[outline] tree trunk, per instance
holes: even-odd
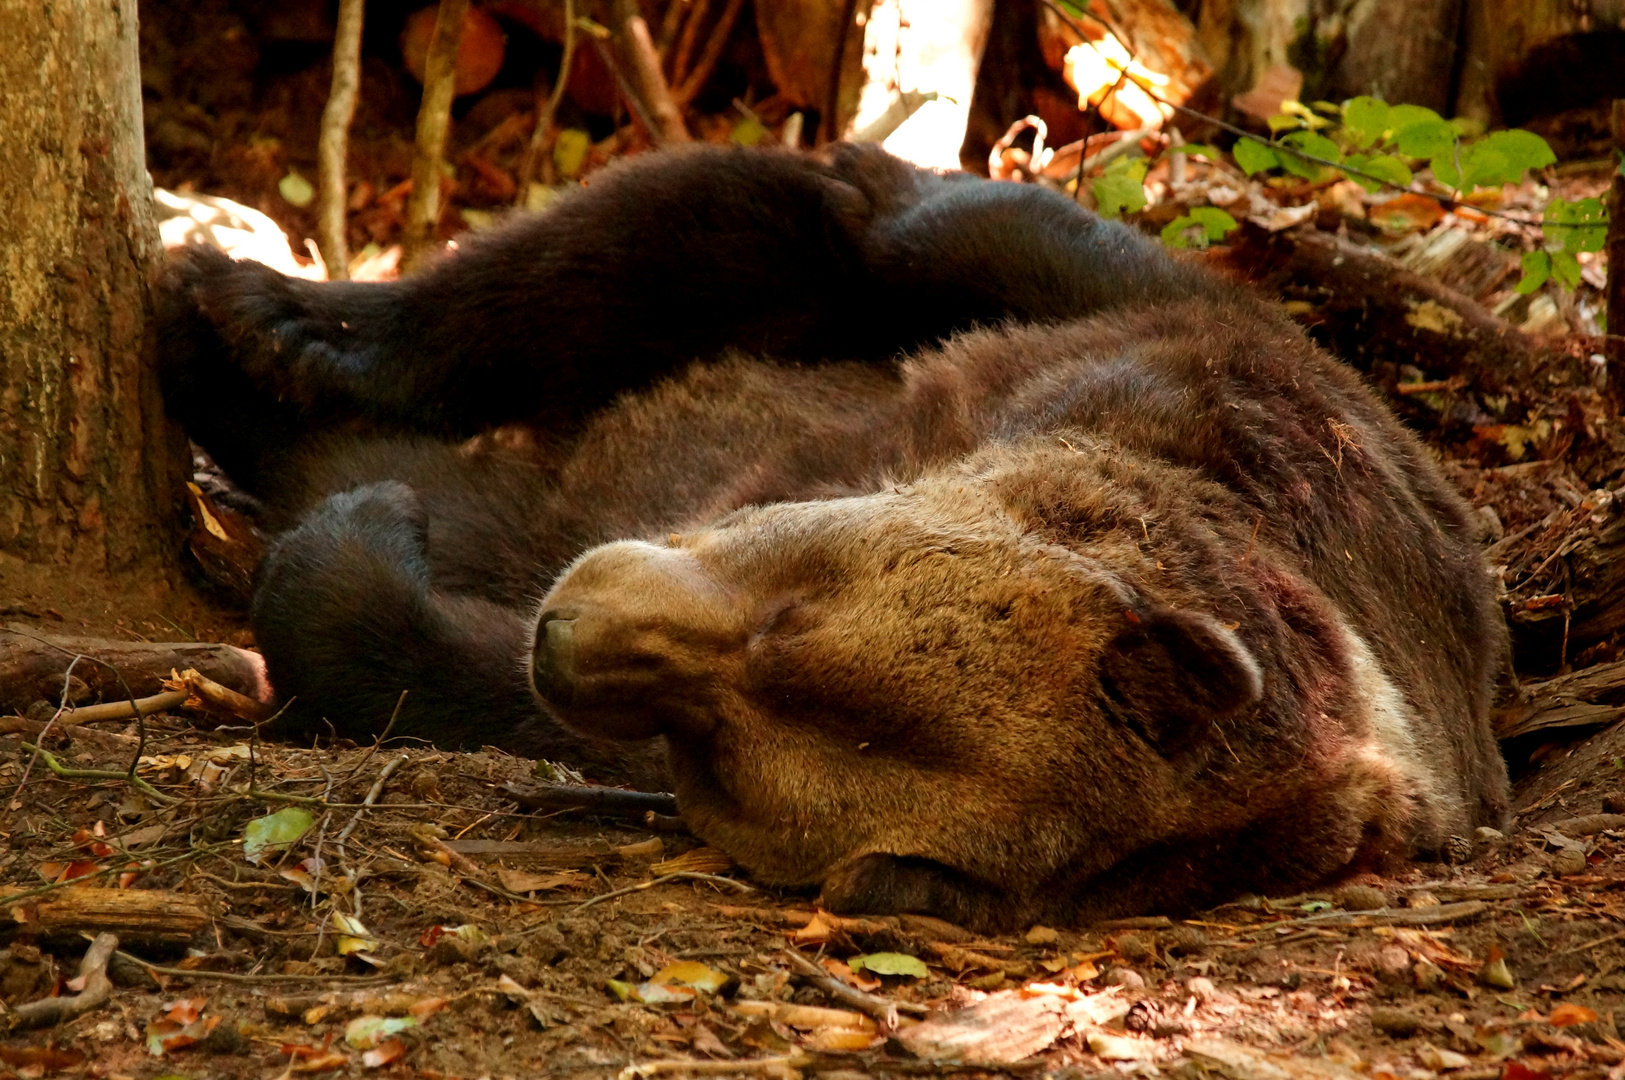
[[[187,455],[184,439],[165,416],[156,373],[143,347],[150,306],[149,273],[160,250],[153,217],[151,184],[145,169],[135,0],[0,0],[0,133],[0,188],[7,196],[0,222],[0,481],[0,585],[19,582],[30,563],[78,575],[138,572],[166,578],[178,546]]]
[[[1420,105],[1448,115],[1452,104],[1452,76],[1458,49],[1463,0],[1407,0],[1403,3],[1355,5],[1348,12],[1344,38],[1347,48],[1331,68],[1321,93],[1337,102],[1364,93],[1390,102]]]
[[[1625,0],[1466,0],[1463,31],[1464,49],[1455,112],[1496,125],[1506,122],[1521,123],[1540,107],[1509,108],[1502,94],[1512,82],[1537,85],[1517,88],[1513,97],[1562,97],[1561,86],[1540,84],[1564,83],[1577,73],[1590,81],[1603,73],[1599,70],[1586,74],[1584,54],[1565,55],[1560,46],[1564,40],[1619,26],[1625,17]]]

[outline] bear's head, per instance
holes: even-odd
[[[942,895],[1087,880],[1145,848],[1189,833],[1202,810],[1194,777],[1211,755],[1217,726],[1257,710],[1264,691],[1262,667],[1236,633],[1207,612],[1158,606],[1127,584],[1118,569],[1144,560],[1136,550],[1080,552],[1045,541],[1021,525],[990,484],[960,472],[867,496],[751,507],[661,544],[623,540],[588,551],[566,571],[542,603],[533,651],[533,683],[549,711],[581,732],[627,740],[666,736],[679,804],[690,827],[769,884],[824,886],[826,903],[838,910],[928,910],[986,924],[988,907]],[[1032,906],[1008,896],[1010,916]]]

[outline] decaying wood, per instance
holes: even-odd
[[[1208,1037],[1192,1041],[1186,1048],[1187,1054],[1203,1066],[1232,1080],[1360,1080],[1361,1074],[1345,1066],[1321,1057],[1313,1057],[1297,1052],[1268,1053],[1221,1038]]]
[[[593,785],[573,785],[549,783],[520,784],[508,782],[502,789],[523,807],[543,810],[580,809],[604,816],[624,818],[640,821],[650,812],[666,817],[677,816],[678,808],[675,797],[667,794],[647,793]]]
[[[234,690],[206,677],[194,669],[188,669],[165,683],[184,695],[183,705],[190,709],[199,709],[232,717],[254,723],[270,719],[275,711],[272,706]]]
[[[1553,831],[1567,837],[1581,837],[1595,835],[1602,832],[1625,829],[1625,814],[1600,813],[1571,818],[1553,823],[1548,827]]]
[[[1503,740],[1545,731],[1556,733],[1561,729],[1587,729],[1610,725],[1625,717],[1625,661],[1595,665],[1576,672],[1537,682],[1524,682],[1521,699],[1494,716],[1495,734]]]
[[[214,682],[260,701],[271,699],[261,656],[223,643],[135,642],[102,639],[40,635],[24,627],[0,627],[0,710],[20,712],[39,699],[56,704],[62,695],[65,673],[75,656],[87,657],[73,666],[73,677],[86,685],[74,695],[78,702],[127,700],[130,695],[143,699],[165,691],[164,682],[174,670],[194,669]]]
[[[111,932],[101,932],[93,939],[81,963],[79,973],[83,988],[77,994],[46,998],[16,1006],[11,1013],[10,1025],[13,1030],[53,1027],[73,1019],[103,1004],[111,996],[112,986],[106,970],[109,961],[119,944],[119,938]]]
[[[194,896],[163,890],[96,888],[68,886],[14,901],[9,898],[36,891],[13,887],[0,888],[0,906],[6,909],[14,926],[40,936],[58,938],[85,933],[113,932],[125,939],[185,943],[207,924],[207,913]]]
[[[411,182],[412,188],[407,207],[403,239],[402,268],[409,271],[417,267],[436,250],[435,234],[440,215],[440,192],[441,166],[455,90],[456,60],[470,0],[441,0],[426,63],[422,103],[418,114]]]
[[[1114,990],[1092,995],[1033,994],[1018,990],[997,993],[970,1007],[935,1016],[897,1032],[894,1038],[914,1055],[930,1061],[999,1064],[1019,1061],[1042,1051],[1062,1037],[1105,1022],[1127,1011],[1130,1003],[1118,999]]]
[[[1543,557],[1527,585],[1518,581],[1509,582],[1512,593],[1508,616],[1520,665],[1538,665],[1553,670],[1581,650],[1625,629],[1625,516],[1582,505],[1567,523],[1557,523],[1560,533],[1556,547]]]
[[[318,147],[318,203],[317,242],[330,280],[348,280],[346,161],[349,129],[359,93],[361,42],[365,0],[340,0],[333,54],[330,96],[322,114]]]
[[[1432,428],[1495,422],[1506,410],[1484,399],[1518,397],[1536,373],[1567,365],[1577,386],[1588,378],[1575,361],[1546,353],[1510,324],[1493,316],[1468,297],[1408,271],[1384,255],[1322,231],[1305,229],[1270,232],[1247,224],[1229,250],[1213,258],[1220,266],[1231,268],[1285,301],[1316,339],[1344,361],[1367,373],[1405,415]],[[1433,382],[1456,387],[1444,409],[1399,392],[1400,383]]]

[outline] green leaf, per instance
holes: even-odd
[[[1309,900],[1300,905],[1300,909],[1306,912],[1312,913],[1320,911],[1328,910],[1333,906],[1330,902],[1323,900]]]
[[[302,208],[308,206],[315,197],[314,187],[308,180],[296,172],[291,171],[278,182],[278,191],[285,200],[294,206]]]
[[[1180,153],[1205,157],[1215,161],[1221,160],[1223,154],[1215,147],[1207,144],[1195,143],[1189,143],[1176,147],[1169,148],[1171,153]]]
[[[747,115],[736,124],[730,133],[729,137],[730,141],[738,145],[751,146],[759,143],[770,134],[768,130],[755,116]]]
[[[1190,215],[1198,224],[1202,225],[1210,242],[1217,242],[1239,227],[1237,221],[1222,209],[1210,206],[1192,208]]]
[[[1326,137],[1311,131],[1300,131],[1289,134],[1281,140],[1283,146],[1326,161],[1337,162],[1341,160],[1341,154],[1336,144]],[[1283,150],[1278,152],[1283,167],[1289,172],[1311,181],[1320,179],[1324,170],[1321,164]]]
[[[1458,153],[1454,148],[1432,158],[1430,164],[1435,180],[1447,187],[1459,190],[1463,188],[1463,170],[1457,166]]]
[[[1456,145],[1456,133],[1450,125],[1433,113],[1431,117],[1397,128],[1395,136],[1398,151],[1406,156],[1416,158],[1431,158],[1450,152]]]
[[[1187,214],[1178,217],[1168,223],[1160,232],[1160,237],[1164,244],[1171,248],[1184,249],[1189,246],[1187,231],[1195,228],[1198,224],[1193,216]]]
[[[1381,100],[1368,96],[1360,96],[1345,102],[1343,110],[1343,126],[1356,146],[1363,149],[1369,147],[1379,140],[1389,128],[1390,107]]]
[[[1272,134],[1277,134],[1283,131],[1289,131],[1301,128],[1305,126],[1304,118],[1287,113],[1279,113],[1268,118],[1267,123]]]
[[[1408,104],[1390,105],[1388,119],[1388,130],[1395,132],[1411,125],[1433,122],[1444,122],[1438,113],[1425,107]]]
[[[1524,171],[1549,166],[1556,162],[1555,154],[1545,140],[1535,133],[1520,129],[1510,129],[1492,133],[1475,146],[1493,147],[1497,153],[1504,157],[1516,174],[1504,182],[1516,182],[1521,179]]]
[[[245,826],[243,850],[248,861],[257,862],[261,855],[270,851],[284,849],[298,840],[309,830],[314,822],[314,816],[310,811],[297,807],[289,807],[271,814],[251,821]]]
[[[1515,292],[1521,295],[1528,295],[1540,287],[1550,276],[1552,268],[1551,258],[1546,251],[1527,252],[1520,258],[1523,276],[1515,286]]]
[[[1144,158],[1119,158],[1109,163],[1102,176],[1092,182],[1098,213],[1105,218],[1116,218],[1125,212],[1135,212],[1147,205],[1142,181],[1150,163]]]
[[[854,971],[867,970],[876,975],[901,976],[923,978],[930,975],[926,965],[918,958],[905,954],[889,952],[881,952],[854,957],[848,961],[848,966]]]
[[[1271,146],[1259,140],[1245,137],[1237,140],[1232,149],[1232,153],[1238,165],[1246,176],[1280,166],[1280,160],[1275,149]]]
[[[569,128],[560,131],[555,138],[553,149],[553,162],[558,173],[562,178],[573,179],[579,175],[591,146],[591,135],[585,130]]]
[[[1375,178],[1369,179],[1363,176],[1350,176],[1368,191],[1376,191],[1383,186],[1382,182],[1401,188],[1407,188],[1413,180],[1413,174],[1406,164],[1395,155],[1351,155],[1345,159],[1344,164],[1347,169],[1356,169]]]
[[[1555,197],[1547,205],[1543,217],[1549,243],[1557,243],[1571,253],[1600,251],[1604,246],[1609,218],[1601,199],[1589,198],[1571,202]]]
[[[1573,290],[1578,286],[1581,280],[1581,269],[1574,254],[1567,251],[1557,251],[1551,253],[1552,274],[1566,289]]]

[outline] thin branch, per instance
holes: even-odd
[[[340,0],[334,46],[330,95],[322,115],[318,147],[318,199],[317,242],[330,280],[347,280],[349,257],[346,232],[347,189],[346,170],[348,131],[353,118],[359,91],[361,43],[365,0]]]
[[[615,22],[613,44],[620,61],[621,85],[635,111],[639,113],[650,135],[659,146],[688,143],[691,138],[684,125],[679,107],[665,79],[646,23],[638,11],[636,0],[614,0],[613,9]]]
[[[674,97],[679,104],[685,106],[694,99],[712,74],[736,22],[744,0],[729,0],[714,27],[705,47],[693,69],[685,76],[674,93]]]
[[[690,7],[675,54],[669,66],[672,82],[681,83],[689,70],[694,51],[699,42],[700,30],[709,12],[711,0],[694,0]]]
[[[894,1002],[847,985],[821,968],[796,950],[787,948],[782,954],[801,975],[833,999],[873,1017],[888,1035],[898,1027],[898,1011],[905,1011],[915,1015],[928,1015],[930,1011],[927,1007],[912,1002]]]
[[[105,932],[97,935],[89,946],[80,966],[79,975],[83,988],[77,995],[51,997],[19,1005],[14,1008],[10,1021],[11,1028],[15,1030],[57,1026],[72,1020],[101,1005],[111,996],[112,986],[106,972],[108,961],[117,950],[119,942],[117,935]]]
[[[557,76],[547,98],[539,103],[535,123],[530,140],[518,165],[515,204],[525,206],[531,184],[538,174],[538,165],[546,162],[553,142],[552,126],[557,109],[565,92],[573,65],[576,43],[574,0],[563,0],[565,21],[563,51]]]
[[[402,268],[409,272],[421,265],[436,249],[435,232],[440,216],[441,167],[455,90],[456,60],[470,0],[441,0],[427,57],[422,102],[418,116],[412,175],[412,190],[408,201],[403,239]]]

